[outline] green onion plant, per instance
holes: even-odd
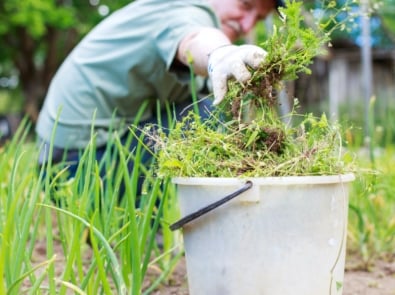
[[[96,149],[93,132],[91,142],[82,154],[75,177],[71,179],[67,177],[67,162],[53,163],[49,161],[39,169],[37,165],[38,147],[27,137],[30,127],[26,120],[14,138],[3,147],[0,158],[0,294],[68,294],[72,292],[79,294],[148,294],[168,278],[182,254],[180,243],[167,228],[170,218],[177,213],[172,189],[169,181],[156,177],[141,159],[144,149],[143,145],[139,144],[135,152],[131,153],[120,141],[120,136],[116,135],[108,141],[108,149],[117,150],[116,155],[108,153],[100,163],[95,158]],[[139,175],[145,175],[146,180],[141,195],[136,190]],[[160,272],[155,277],[149,277],[150,267]],[[134,171],[127,170],[127,162],[134,160]],[[116,167],[113,160],[115,156],[120,159],[120,165]],[[124,187],[125,194],[120,196],[122,183]],[[101,175],[100,171],[105,171],[105,177]]]

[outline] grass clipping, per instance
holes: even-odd
[[[171,130],[168,136],[162,133],[158,142],[158,173],[163,176],[202,177],[257,177],[280,176],[333,175],[342,174],[350,170],[351,157],[343,152],[341,130],[339,125],[329,123],[325,115],[318,118],[311,114],[297,115],[295,107],[285,120],[277,115],[277,94],[282,86],[281,81],[295,79],[300,72],[310,73],[309,65],[314,57],[322,53],[322,49],[329,40],[329,35],[303,26],[300,3],[289,2],[287,8],[282,11],[285,16],[279,30],[274,26],[273,35],[261,45],[268,53],[267,57],[259,68],[251,71],[252,79],[243,85],[235,81],[229,81],[227,95],[219,107],[213,112],[208,120],[202,121],[197,114],[191,113]],[[299,123],[295,126],[283,122],[292,121],[296,118]]]

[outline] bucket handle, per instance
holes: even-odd
[[[176,222],[170,225],[170,229],[173,231],[178,229],[182,227],[186,224],[193,220],[194,220],[203,215],[224,204],[243,193],[251,188],[253,184],[251,181],[247,181],[244,185],[243,187],[219,200],[200,209],[182,218]]]

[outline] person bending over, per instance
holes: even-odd
[[[232,45],[237,40],[250,32],[258,21],[262,20],[284,3],[280,0],[139,0],[131,3],[110,15],[89,32],[65,59],[52,80],[37,122],[36,131],[40,147],[39,166],[44,165],[51,154],[53,163],[64,161],[68,163],[69,177],[74,177],[82,152],[91,140],[92,133],[95,137],[96,157],[99,162],[107,153],[116,153],[113,148],[109,149],[107,145],[115,131],[120,136],[123,144],[133,152],[137,144],[136,140],[127,141],[130,135],[128,128],[140,111],[139,125],[157,123],[158,117],[163,120],[159,123],[165,128],[169,123],[165,111],[166,103],[174,108],[175,119],[180,120],[192,106],[190,68],[192,68],[196,77],[195,83],[198,90],[204,89],[206,76],[210,79],[214,99],[199,100],[198,105],[202,118],[206,117],[211,108],[220,103],[227,91],[227,80],[232,77],[244,83],[251,76],[246,66],[257,67],[265,57],[266,53],[262,48],[254,45]],[[143,162],[148,163],[152,154],[144,153]],[[129,161],[129,169],[133,170],[133,161]],[[50,154],[50,142],[53,146]]]

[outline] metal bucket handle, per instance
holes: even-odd
[[[246,182],[243,187],[219,200],[200,209],[182,218],[176,222],[170,225],[170,229],[173,231],[178,229],[182,227],[186,224],[190,222],[220,206],[224,204],[248,190],[252,187],[253,183],[250,181],[246,181]]]

